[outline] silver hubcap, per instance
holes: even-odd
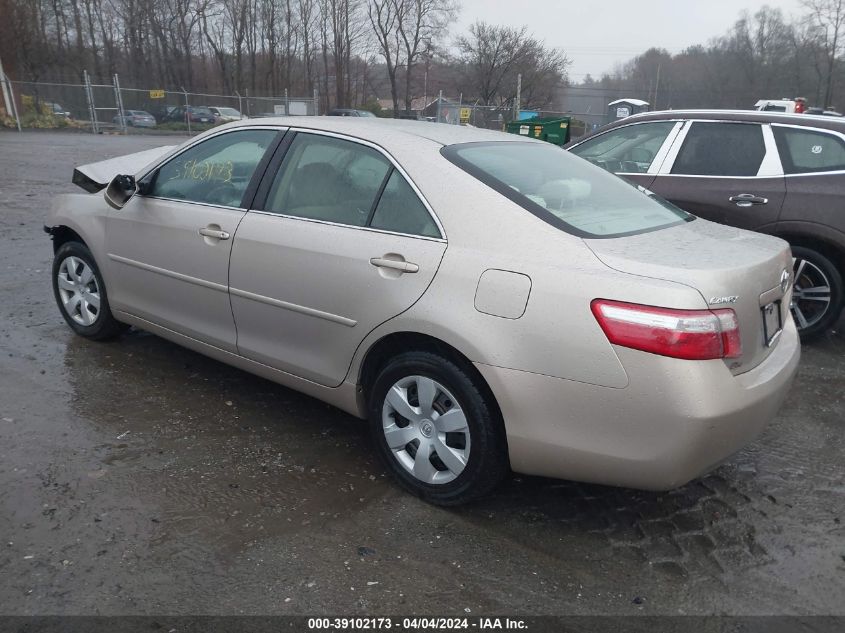
[[[388,390],[383,407],[382,422],[386,441],[398,462],[419,481],[430,484],[444,484],[452,481],[463,472],[470,455],[470,434],[465,415],[459,403],[445,387],[431,378],[420,376],[409,376],[398,381]]]
[[[63,308],[70,318],[80,325],[89,326],[95,322],[98,316],[100,308],[100,292],[94,272],[88,264],[78,257],[70,256],[61,261],[57,275],[58,289]]]
[[[799,329],[805,329],[811,327],[821,321],[828,312],[831,300],[831,289],[829,280],[822,270],[809,260],[798,258],[793,258],[794,274],[794,285],[792,302],[790,306],[795,320]]]

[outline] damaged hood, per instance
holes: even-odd
[[[117,174],[136,175],[145,168],[171,151],[178,146],[168,145],[89,164],[76,167],[73,173],[72,182],[90,193],[95,193],[105,188]]]

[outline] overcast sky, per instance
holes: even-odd
[[[743,9],[753,11],[767,4],[782,9],[787,16],[800,13],[800,0],[580,0],[461,0],[462,12],[453,34],[464,30],[476,20],[515,26],[525,25],[549,45],[563,48],[573,62],[569,69],[572,81],[579,82],[588,72],[595,77],[612,70],[618,62],[623,62],[653,46],[665,48],[675,53],[692,44],[706,43],[708,39],[725,33],[736,20]]]

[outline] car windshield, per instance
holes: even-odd
[[[229,116],[234,116],[238,117],[241,116],[240,112],[233,108],[225,107],[219,107],[215,109],[220,115]]]
[[[510,142],[483,142],[454,145],[443,148],[440,152],[452,162],[527,210],[560,229],[582,237],[616,237],[651,231],[689,221],[694,217],[657,197],[555,146],[544,143]]]

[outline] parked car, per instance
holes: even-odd
[[[167,122],[170,118],[171,113],[178,107],[176,106],[161,106],[155,109],[154,109],[152,113],[154,117],[159,124]]]
[[[186,122],[205,124],[213,124],[215,121],[214,115],[209,108],[200,106],[179,106],[174,108],[167,114],[166,121]]]
[[[648,189],[689,212],[712,221],[775,235],[789,241],[793,249],[795,286],[791,310],[805,341],[823,334],[837,321],[843,309],[843,275],[845,271],[845,214],[841,213],[845,190],[845,122],[832,117],[764,112],[705,110],[643,113],[610,125],[568,147],[571,152]]]
[[[827,116],[842,117],[842,114],[834,110],[830,109],[826,109],[818,107],[808,107],[804,112],[808,114],[813,114]]]
[[[327,116],[354,117],[375,117],[376,115],[371,112],[366,110],[348,109],[343,109],[337,108],[329,111]]]
[[[141,127],[150,128],[156,126],[156,120],[153,115],[145,111],[139,110],[126,110],[123,116],[123,121],[125,121],[125,125],[131,127]],[[112,122],[116,125],[121,125],[121,116],[119,115],[113,118]]]
[[[352,122],[326,116],[251,120],[206,132],[176,148],[167,147],[76,168],[73,181],[90,192],[58,197],[46,225],[55,250],[52,278],[58,308],[72,331],[94,340],[113,337],[132,325],[325,401],[369,422],[375,449],[403,487],[433,502],[454,505],[487,493],[512,469],[517,472],[649,489],[672,489],[714,467],[758,434],[785,399],[801,353],[796,330],[787,308],[791,297],[790,249],[784,240],[701,220],[550,144],[492,131],[398,120]]]
[[[209,106],[208,109],[213,114],[215,122],[220,123],[235,121],[248,118],[235,108],[225,107]]]
[[[758,100],[755,104],[755,110],[760,111],[788,113],[797,114],[804,113],[807,108],[806,99],[802,97],[792,99],[768,99]]]

